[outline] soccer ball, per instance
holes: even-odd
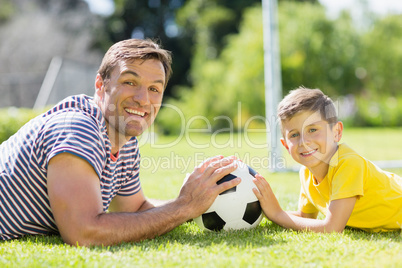
[[[199,228],[203,230],[217,231],[224,230],[229,230],[250,229],[255,227],[262,221],[262,210],[259,201],[251,189],[256,187],[252,180],[257,173],[247,165],[242,162],[238,162],[238,168],[232,173],[227,175],[217,182],[217,184],[232,180],[237,177],[241,177],[241,183],[234,187],[221,193],[215,200],[209,209],[205,213],[194,219]]]

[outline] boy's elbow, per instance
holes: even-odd
[[[334,233],[334,232],[338,233],[342,233],[345,228],[345,225],[331,223],[327,223],[326,225],[325,223],[324,232],[327,233]]]

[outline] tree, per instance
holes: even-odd
[[[401,79],[402,61],[402,15],[391,15],[386,17],[378,19],[373,25],[371,29],[364,34],[362,38],[362,45],[364,49],[362,54],[362,58],[360,64],[360,72],[359,77],[365,83],[365,88],[375,95],[383,95],[400,96],[401,92],[402,78]]]
[[[13,16],[15,11],[15,8],[11,0],[0,0],[0,7],[1,5],[0,14],[0,23],[4,23],[5,22]]]
[[[367,87],[379,89],[383,92],[399,92],[401,63],[400,36],[401,23],[400,16],[391,17],[383,20],[362,38],[363,32],[357,31],[349,14],[345,13],[335,20],[327,19],[323,6],[307,3],[294,3],[283,1],[279,6],[279,30],[283,89],[285,94],[290,90],[303,85],[307,87],[322,89],[325,93],[335,98],[347,94],[361,95]],[[159,126],[167,132],[175,132],[183,122],[177,119],[179,109],[187,121],[202,116],[205,120],[193,120],[191,128],[207,128],[206,120],[212,125],[212,130],[225,129],[231,124],[227,121],[215,119],[225,117],[230,118],[235,125],[236,130],[245,127],[244,122],[255,116],[265,116],[264,92],[262,26],[262,8],[258,5],[245,11],[239,29],[239,33],[226,36],[224,45],[220,52],[208,56],[208,45],[215,47],[213,35],[208,33],[207,23],[198,26],[197,43],[198,49],[194,56],[191,72],[194,84],[192,88],[184,88],[180,91],[178,100],[170,100],[166,103],[179,107],[175,110],[170,108],[162,110],[158,122]],[[225,12],[230,12],[223,8],[219,8],[209,14],[217,14],[209,21],[212,26],[218,21],[223,22]],[[195,22],[204,20],[200,13]],[[367,70],[367,78],[361,75]],[[238,109],[240,101],[242,110]],[[237,120],[240,115],[243,121]],[[387,40],[380,45],[381,40]],[[392,68],[391,72],[387,66]]]
[[[334,22],[326,17],[324,8],[318,5],[291,3],[283,3],[279,7],[279,24],[283,89],[285,94],[290,90],[302,85],[314,88],[318,87],[331,96],[335,96],[358,92],[362,86],[361,82],[355,75],[355,71],[358,65],[360,58],[360,36],[353,25],[353,21],[348,13],[344,13],[337,19]]]
[[[105,51],[114,43],[129,38],[150,38],[159,41],[165,49],[172,51],[174,59],[173,64],[173,75],[166,90],[165,94],[170,95],[172,85],[186,83],[186,71],[189,67],[189,60],[190,55],[189,48],[189,43],[181,37],[175,22],[175,11],[182,6],[182,0],[150,0],[146,1],[134,0],[115,0],[115,10],[113,14],[105,19],[103,29],[99,32],[97,45]]]

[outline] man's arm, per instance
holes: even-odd
[[[152,238],[167,232],[184,222],[198,216],[207,210],[219,193],[237,185],[241,181],[233,180],[219,185],[215,184],[220,178],[236,169],[232,160],[223,161],[221,157],[216,157],[208,160],[195,169],[181,189],[179,197],[161,206],[152,208],[139,212],[133,212],[142,208],[147,201],[142,193],[136,198],[131,200],[130,205],[124,202],[120,204],[120,209],[130,207],[129,212],[116,212],[104,213],[103,210],[101,193],[99,187],[99,179],[95,171],[87,161],[68,153],[63,153],[51,158],[48,167],[48,191],[50,204],[57,226],[64,241],[69,244],[85,246],[92,245],[111,245],[123,242],[136,241]]]
[[[108,211],[111,212],[131,212],[144,211],[156,207],[164,205],[172,201],[173,200],[164,200],[148,199],[147,197],[146,199],[141,189],[141,191],[134,195],[130,196],[115,196],[111,202]],[[142,204],[139,207],[132,204],[141,203],[142,200]]]
[[[326,233],[333,232],[343,232],[349,218],[352,213],[357,197],[352,197],[331,201],[325,220],[320,220],[316,219],[317,214],[305,214],[301,212],[293,213],[295,212],[290,213],[283,211],[279,204],[268,183],[262,176],[258,175],[254,181],[258,189],[254,189],[254,192],[259,200],[264,212],[268,219],[285,228],[296,230],[307,230],[317,232],[322,232]]]

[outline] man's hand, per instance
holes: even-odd
[[[49,160],[47,181],[49,200],[55,221],[63,240],[68,244],[85,246],[92,245],[110,245],[153,238],[169,231],[188,220],[198,216],[208,209],[219,193],[231,188],[238,184],[241,180],[234,180],[217,185],[216,182],[223,177],[236,169],[232,158],[215,157],[208,160],[195,169],[181,189],[180,194],[178,198],[163,205],[156,207],[146,201],[142,191],[128,198],[117,198],[114,207],[116,212],[107,213],[103,212],[102,198],[100,190],[99,178],[93,168],[87,161],[68,153],[62,153]]]
[[[218,185],[217,182],[223,177],[236,170],[237,166],[234,160],[237,158],[233,157],[223,158],[223,156],[217,156],[207,160],[194,169],[194,172],[187,177],[181,189],[178,200],[182,201],[188,209],[188,220],[195,218],[202,214],[209,208],[220,193],[234,187],[240,183],[241,179],[239,178]]]

